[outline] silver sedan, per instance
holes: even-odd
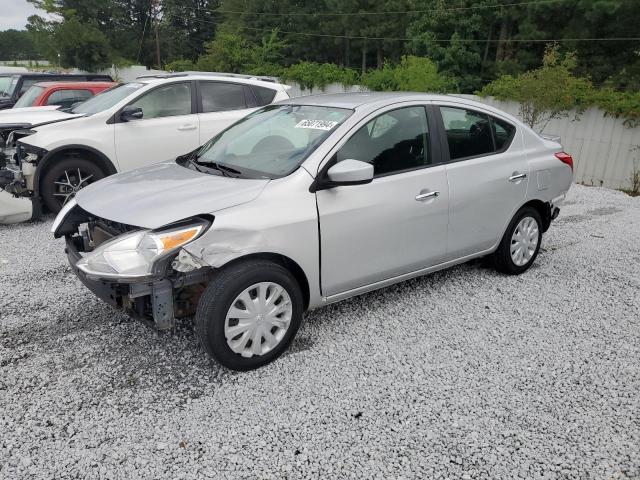
[[[409,93],[364,93],[303,97],[269,105],[239,121],[195,151],[171,161],[109,177],[84,189],[59,214],[52,229],[57,237],[66,236],[69,261],[83,283],[104,300],[165,330],[174,327],[176,317],[195,315],[196,329],[204,349],[224,366],[238,370],[254,369],[275,359],[287,348],[300,326],[305,311],[480,257],[490,257],[498,271],[519,275],[532,265],[540,248],[542,236],[558,213],[560,203],[572,183],[573,161],[556,140],[542,137],[507,113],[463,98]]]

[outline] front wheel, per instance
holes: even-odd
[[[542,239],[542,223],[540,215],[537,210],[531,207],[524,207],[517,212],[510,223],[504,235],[498,248],[493,256],[495,266],[498,271],[509,274],[520,274],[527,270],[533,263],[539,252]]]
[[[254,369],[269,363],[281,355],[291,342],[301,323],[303,312],[303,297],[298,283],[288,270],[276,263],[260,260],[249,260],[225,268],[213,278],[200,298],[195,319],[196,330],[201,344],[208,354],[225,367],[242,371]]]
[[[40,194],[44,204],[50,212],[56,213],[70,200],[71,200],[80,189],[105,177],[105,173],[94,162],[80,158],[72,157],[68,157],[58,161],[54,161],[44,174],[40,184]]]

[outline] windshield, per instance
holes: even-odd
[[[27,90],[20,98],[15,104],[13,108],[29,107],[33,106],[35,102],[40,95],[45,89],[44,87],[37,86],[33,86]]]
[[[71,110],[71,113],[79,114],[92,115],[108,109],[112,107],[146,84],[133,82],[124,84],[117,85],[101,93],[82,103]]]
[[[195,158],[197,164],[216,168],[250,177],[267,178],[276,178],[288,175],[297,168],[330,133],[353,112],[347,109],[317,106],[295,105],[270,105],[249,115],[233,125],[211,140],[200,149]]]
[[[12,76],[5,76],[0,78],[0,97],[11,97],[15,89],[17,82],[18,77]]]

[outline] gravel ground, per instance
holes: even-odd
[[[83,288],[66,266],[61,241],[54,241],[48,231],[50,221],[0,228],[0,478],[396,478],[509,479],[522,478],[605,479],[640,478],[640,201],[611,190],[573,186],[559,219],[547,234],[537,264],[521,277],[501,276],[478,261],[311,312],[288,354],[269,366],[250,373],[230,373],[210,361],[199,347],[190,322],[182,323],[174,334],[160,334],[108,307]]]

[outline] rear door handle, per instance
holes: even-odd
[[[420,201],[425,200],[430,198],[434,198],[439,196],[439,192],[437,191],[433,191],[429,192],[423,193],[418,194],[415,198],[416,201]]]
[[[178,128],[179,131],[185,131],[192,130],[196,129],[196,125],[192,124],[186,124],[179,127]]]
[[[523,179],[527,177],[527,174],[525,173],[519,173],[515,172],[509,177],[509,181],[511,182],[515,182],[519,180]]]

